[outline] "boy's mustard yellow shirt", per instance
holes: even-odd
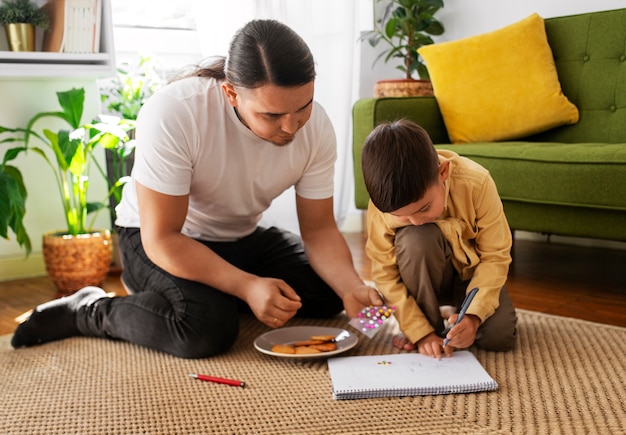
[[[439,161],[450,160],[450,174],[446,184],[446,196],[444,212],[435,221],[453,250],[453,264],[463,281],[470,280],[468,289],[476,287],[480,288],[466,314],[477,315],[483,322],[494,313],[499,304],[499,293],[506,281],[511,260],[510,254],[512,236],[495,183],[486,169],[474,162],[449,150],[438,150]],[[393,215],[379,211],[370,201],[367,213],[367,226],[368,236],[366,251],[372,262],[372,277],[385,299],[385,303],[396,307],[395,315],[401,329],[408,339],[414,343],[434,331],[415,300],[408,292],[402,281],[397,264],[394,242],[396,230],[411,224],[401,222]]]

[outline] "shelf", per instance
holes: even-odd
[[[75,64],[91,64],[104,62],[108,61],[109,53],[79,54],[51,52],[22,52],[0,51],[0,63],[26,63]]]
[[[43,63],[39,62],[27,63],[8,63],[0,61],[0,81],[7,80],[34,78],[57,78],[80,77],[88,77],[93,78],[108,77],[115,74],[115,70],[108,61],[100,63]]]
[[[115,56],[113,40],[113,32],[111,6],[111,0],[102,0],[102,16],[100,46],[100,53],[88,54],[80,54],[56,52],[24,52],[0,51],[0,80],[9,80],[15,78],[27,78],[31,77],[46,78],[71,77],[107,77],[115,74]]]

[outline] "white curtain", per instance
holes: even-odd
[[[294,29],[308,44],[315,58],[317,75],[314,98],[323,105],[333,123],[337,137],[338,157],[335,168],[335,216],[339,226],[350,211],[355,210],[353,203],[353,176],[351,146],[352,140],[351,109],[358,96],[359,58],[359,8],[364,2],[357,0],[239,0],[226,2],[215,0],[197,2],[197,24],[203,55],[226,55],[231,36],[249,20],[257,18],[269,18],[279,20]],[[262,224],[279,226],[295,232],[299,232],[295,207],[295,196],[292,188],[275,200],[264,216]]]

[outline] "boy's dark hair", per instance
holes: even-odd
[[[207,64],[196,66],[193,70],[182,77],[208,77],[220,80],[226,80],[234,86],[250,89],[256,88],[268,84],[284,87],[300,86],[312,82],[316,76],[313,56],[309,48],[302,38],[288,26],[276,20],[253,20],[237,31],[231,40],[228,57],[217,57],[209,58]]]
[[[378,125],[367,137],[362,152],[362,170],[366,188],[374,205],[382,212],[392,212],[421,199],[427,190],[437,182],[439,165],[437,153],[428,134],[423,128],[411,121],[405,119]]]

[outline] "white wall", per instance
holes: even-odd
[[[626,0],[491,0],[445,0],[445,7],[437,14],[446,26],[446,32],[438,39],[442,41],[453,40],[494,30],[515,22],[535,12],[544,18],[576,14],[604,10],[617,9],[626,7]]]

